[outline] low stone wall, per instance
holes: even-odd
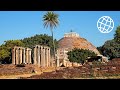
[[[78,67],[83,65],[81,64],[76,62],[64,61],[63,65],[66,67]]]

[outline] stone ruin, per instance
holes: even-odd
[[[33,61],[32,59],[32,55],[31,53],[32,49],[28,48],[20,47],[17,46],[13,47],[12,52],[12,64],[16,65],[19,64],[32,64],[36,65],[40,67],[54,67],[52,66],[60,67],[62,63],[65,67],[80,66],[78,63],[73,63],[68,60],[67,60],[64,58],[63,62],[60,61],[59,52],[59,50],[57,50],[57,54],[54,56],[56,56],[55,59],[55,63],[54,60],[51,56],[50,53],[50,47],[46,46],[39,45],[35,45],[33,49]]]
[[[33,62],[32,61],[31,57],[32,59],[31,51],[33,50],[29,48],[19,47],[17,46],[13,47],[12,52],[12,64],[16,64],[14,65],[21,64],[32,64],[37,65],[43,67],[48,67],[53,66],[51,59],[50,52],[50,48],[46,46],[37,45],[35,46],[34,47]]]
[[[53,66],[50,55],[50,48],[46,46],[44,46],[36,45],[34,48],[34,60],[33,58],[35,66],[37,63],[38,66],[47,67]]]
[[[71,62],[68,60],[63,60],[63,65],[66,67],[78,67],[83,65],[80,63],[75,62]]]
[[[24,63],[27,64],[31,64],[31,50],[33,49],[20,47],[15,46],[12,50],[12,64],[20,64]]]

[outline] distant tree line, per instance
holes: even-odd
[[[25,47],[33,48],[33,46],[38,45],[43,45],[47,46],[51,48],[51,52],[53,55],[54,47],[53,43],[52,39],[53,41],[52,36],[48,36],[47,34],[43,34],[37,35],[39,34],[36,35],[32,37],[25,38],[21,40],[25,45]],[[58,48],[58,41],[55,39],[54,38],[55,47],[56,45],[55,50]]]
[[[97,48],[102,55],[107,56],[110,60],[114,58],[119,58],[120,56],[120,26],[118,26],[115,32],[114,37],[112,40],[109,40],[105,42],[103,46],[97,47]]]
[[[9,40],[3,42],[5,43],[0,46],[0,63],[11,63],[12,61],[12,52],[11,51],[14,46],[19,46],[33,48],[34,45],[42,45],[49,46],[51,49],[51,56],[53,54],[54,48],[52,41],[53,42],[52,36],[48,36],[47,34],[42,34],[38,35],[37,33],[37,35],[30,37],[19,40]],[[58,43],[56,39],[54,39],[55,47],[55,51],[58,47]]]

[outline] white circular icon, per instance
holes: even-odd
[[[109,33],[113,30],[114,26],[114,21],[110,18],[112,17],[106,16],[102,16],[102,17],[98,19],[97,23],[97,27],[100,32],[103,33]]]

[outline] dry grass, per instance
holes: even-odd
[[[35,74],[31,73],[33,74],[28,74],[16,75],[11,75],[7,76],[9,75],[5,76],[4,74],[4,76],[0,76],[0,79],[19,79],[19,77],[29,77],[33,75],[37,75]]]
[[[106,76],[102,77],[97,77],[85,78],[72,78],[75,79],[120,79],[120,75],[118,76],[110,76],[104,77]]]
[[[38,67],[33,65],[27,65],[24,67],[15,67],[15,65],[0,65],[0,79],[19,79],[21,77],[29,77],[35,75],[39,75],[44,72],[50,72],[55,70],[56,68],[55,67],[41,68]],[[33,69],[35,72],[32,72]]]
[[[43,72],[39,72],[35,73],[25,74],[13,75],[6,75],[0,76],[0,79],[19,79],[21,77],[29,77],[35,75],[39,75],[44,72],[51,72],[52,71],[56,69],[54,68],[51,69],[51,68],[47,69],[44,69],[42,70]]]
[[[60,67],[59,68],[51,67],[44,68],[35,66],[33,65],[27,65],[24,67],[16,67],[13,65],[0,65],[0,79],[120,79],[120,57],[119,59],[115,59],[111,61],[105,65],[99,64],[101,65],[93,65],[91,68],[91,66],[87,64],[88,65],[84,65],[79,67],[68,67],[64,68]],[[31,71],[34,70],[34,72]]]

